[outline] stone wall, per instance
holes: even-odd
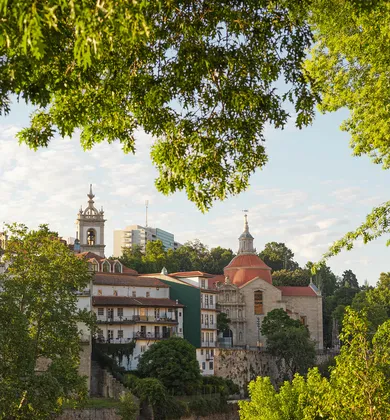
[[[248,383],[253,380],[258,376],[269,376],[275,385],[285,379],[286,375],[283,363],[277,363],[277,359],[268,353],[263,351],[254,350],[232,349],[224,349],[220,348],[215,350],[214,365],[215,375],[230,379],[240,387],[242,396],[245,391],[246,393]],[[326,352],[318,352],[316,358],[316,366],[326,362],[333,357],[338,353]]]
[[[267,353],[254,350],[226,349],[216,349],[215,354],[214,363],[215,375],[233,380],[233,382],[240,386],[242,392],[247,389],[247,384],[258,376],[269,376],[274,383],[280,381],[283,377],[283,372],[281,372],[276,363],[276,358]]]
[[[116,399],[120,398],[122,394],[128,392],[125,386],[116,379],[113,376],[109,371],[100,367],[97,362],[92,362],[92,367],[91,371],[92,375],[91,380],[91,396],[103,397]]]

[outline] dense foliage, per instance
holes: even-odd
[[[124,249],[120,261],[125,265],[136,270],[140,273],[151,273],[160,272],[164,266],[167,269],[168,273],[172,273],[182,271],[191,271],[196,270],[213,274],[222,274],[224,267],[228,265],[232,258],[235,256],[231,249],[216,247],[210,249],[198,240],[186,242],[183,246],[176,250],[165,250],[161,241],[148,242],[144,253],[137,244],[130,249]]]
[[[87,0],[75,2],[57,0],[35,3],[27,1],[11,2],[0,0],[0,112],[9,111],[10,95],[16,94],[39,109],[31,117],[31,125],[19,133],[19,139],[33,148],[47,146],[57,131],[62,136],[69,136],[81,128],[81,142],[85,150],[104,140],[111,142],[119,140],[125,152],[135,152],[135,131],[141,128],[156,137],[152,150],[152,159],[158,170],[157,189],[165,194],[185,189],[188,197],[202,210],[209,208],[213,201],[243,191],[248,185],[250,175],[267,161],[264,145],[264,129],[267,123],[282,129],[289,119],[288,102],[292,103],[298,127],[309,124],[313,116],[314,97],[310,92],[303,64],[312,36],[307,20],[310,0],[287,0],[277,3],[267,0],[245,2],[212,0],[207,2],[163,1],[116,2],[109,0],[103,4]],[[279,78],[290,84],[283,90],[277,90]]]
[[[72,396],[81,398],[87,392],[85,379],[78,375],[80,344],[80,322],[92,326],[91,314],[78,310],[75,291],[86,289],[90,280],[87,265],[83,260],[78,258],[61,242],[56,234],[43,225],[38,231],[29,231],[25,226],[15,225],[8,228],[9,238],[3,257],[8,269],[5,274],[0,275],[1,288],[0,295],[0,417],[16,419],[46,419],[51,414],[59,411],[64,400]]]
[[[171,338],[158,342],[149,347],[147,351],[141,356],[138,366],[138,370],[142,377],[147,378],[156,378],[172,393],[176,395],[191,394],[200,388],[201,382],[201,378],[199,366],[196,356],[196,349],[187,341],[178,337]]]
[[[261,333],[266,336],[267,342],[267,349],[270,353],[278,358],[279,362],[284,362],[287,374],[291,376],[298,372],[302,374],[306,373],[307,369],[313,366],[315,361],[315,344],[310,338],[309,330],[298,320],[293,319],[282,309],[275,309],[267,313],[263,320],[261,328]]]
[[[390,383],[389,379],[390,337],[390,320],[384,321],[372,335],[368,322],[364,315],[348,309],[344,320],[343,331],[341,338],[344,344],[328,379],[320,375],[317,369],[310,369],[306,378],[297,374],[291,383],[286,381],[277,392],[267,377],[259,377],[249,384],[250,402],[240,402],[240,420],[281,420],[290,419],[297,420],[319,418],[323,418],[331,420],[384,420],[390,417]]]

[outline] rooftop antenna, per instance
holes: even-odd
[[[144,227],[148,227],[148,207],[149,201],[147,200],[145,201],[146,215],[146,226]]]

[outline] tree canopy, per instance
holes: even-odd
[[[213,274],[222,274],[225,266],[227,266],[235,255],[232,250],[220,247],[209,248],[198,240],[187,242],[177,250],[165,250],[162,241],[147,242],[145,252],[138,246],[131,248],[125,248],[120,259],[123,264],[138,271],[140,273],[160,272],[164,266],[170,273],[184,271],[191,271],[196,270]]]
[[[190,394],[197,390],[201,384],[201,378],[199,365],[197,360],[195,347],[191,345],[188,341],[178,337],[173,337],[166,340],[163,340],[152,345],[141,357],[138,366],[138,370],[143,377],[149,377],[159,379],[166,388],[177,395]]]
[[[1,288],[0,293],[0,417],[18,419],[47,419],[49,415],[59,411],[63,403],[67,398],[86,395],[86,380],[78,375],[80,344],[80,334],[78,323],[83,322],[88,325],[92,323],[90,314],[77,308],[77,296],[75,291],[85,289],[91,279],[86,262],[76,256],[60,241],[58,237],[44,226],[36,231],[29,231],[25,226],[15,225],[8,228],[9,238],[3,257],[8,267],[5,274],[0,275]]]
[[[312,122],[314,99],[310,91],[303,66],[305,51],[310,45],[312,36],[307,19],[310,0],[285,0],[279,4],[268,0],[240,2],[214,0],[196,3],[178,0],[167,2],[117,2],[109,0],[102,4],[91,1],[67,2],[56,0],[38,4],[27,1],[13,2],[2,0],[0,4],[0,50],[2,59],[0,66],[0,111],[9,112],[10,95],[15,94],[37,107],[29,126],[19,133],[19,139],[35,149],[49,144],[56,132],[63,136],[71,136],[77,128],[81,130],[81,142],[85,150],[104,140],[111,142],[119,140],[125,152],[135,152],[135,131],[141,128],[156,137],[152,150],[152,159],[160,174],[156,182],[157,190],[167,194],[181,189],[202,210],[209,208],[214,200],[239,193],[247,187],[250,175],[267,161],[264,145],[264,129],[267,123],[282,129],[290,116],[287,103],[292,103],[296,116],[296,124],[300,127]],[[277,82],[282,77],[288,84],[285,90],[277,90]]]
[[[299,264],[293,260],[294,255],[293,251],[283,243],[271,242],[266,244],[265,245],[264,250],[259,253],[259,257],[274,271],[285,270],[294,270],[299,268]]]
[[[317,368],[310,369],[306,378],[298,374],[294,378],[292,382],[285,382],[277,392],[267,377],[259,377],[249,384],[250,402],[244,401],[240,402],[240,420],[278,420],[291,419],[295,420],[319,418],[325,418],[331,420],[347,420],[351,419],[362,420],[384,420],[390,417],[390,395],[389,368],[390,346],[390,323],[389,319],[381,325],[372,336],[370,332],[367,319],[362,315],[348,308],[344,321],[342,337],[343,345],[340,355],[336,357],[336,366],[331,370],[329,380],[320,375]]]
[[[267,350],[281,361],[283,360],[287,369],[287,373],[292,376],[297,372],[304,374],[308,368],[314,366],[315,356],[315,349],[314,342],[310,339],[309,330],[299,320],[295,320],[289,317],[287,313],[282,309],[274,309],[265,316],[261,328],[261,333],[267,337]]]

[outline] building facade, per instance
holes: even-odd
[[[181,246],[179,243],[174,240],[174,234],[158,228],[146,227],[138,225],[127,226],[124,230],[114,230],[114,254],[117,258],[121,256],[125,247],[131,249],[133,245],[139,245],[144,252],[148,242],[160,240],[166,250],[170,249],[174,250]]]
[[[291,318],[299,320],[308,327],[311,338],[316,344],[317,349],[323,349],[322,295],[313,283],[306,287],[277,287],[272,284],[272,277],[271,270],[257,255],[253,246],[253,238],[249,231],[247,216],[245,215],[244,231],[239,238],[239,248],[238,253],[224,270],[224,280],[217,284],[219,309],[227,315],[230,320],[230,328],[220,339],[221,345],[227,347],[236,346],[244,348],[251,347],[265,347],[266,339],[261,334],[261,325],[266,314],[274,309],[282,309],[288,313]]]
[[[99,328],[96,343],[103,343],[120,344],[134,342],[134,349],[130,358],[122,361],[122,365],[128,370],[136,369],[141,355],[154,343],[174,336],[183,337],[183,305],[177,300],[170,299],[169,287],[159,280],[155,278],[112,273],[95,273],[93,280],[92,304],[93,310],[96,315]]]

